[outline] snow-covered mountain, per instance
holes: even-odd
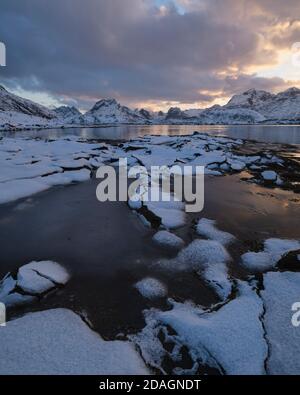
[[[11,112],[15,112],[28,115],[33,116],[49,119],[55,118],[55,114],[49,109],[30,100],[22,98],[7,91],[4,87],[0,85],[0,111]]]
[[[300,121],[300,89],[295,88],[291,88],[283,92],[276,94],[272,94],[265,91],[252,89],[247,91],[240,95],[236,95],[222,108],[227,109],[249,109],[257,112],[265,118],[265,121],[289,121],[295,122]]]
[[[99,124],[132,123],[136,123],[141,124],[148,123],[151,117],[150,113],[145,110],[132,110],[127,107],[120,104],[114,99],[102,99],[95,104],[88,112],[84,114],[83,118],[86,124],[92,125],[95,124]]]
[[[260,123],[265,121],[265,117],[258,112],[248,108],[237,107],[233,107],[227,108],[217,105],[212,107],[201,112],[198,118],[199,124],[253,124]]]
[[[184,123],[207,124],[245,124],[268,123],[293,123],[300,122],[300,89],[295,88],[291,88],[283,92],[277,94],[273,94],[265,91],[252,89],[247,91],[242,94],[233,96],[226,105],[222,106],[217,105],[203,110],[187,110],[183,111],[179,108],[170,108],[165,118],[166,123]]]
[[[56,112],[57,117],[62,119],[64,120],[69,119],[75,117],[81,116],[81,114],[79,110],[76,107],[72,106],[61,106],[54,109],[55,114]]]
[[[247,91],[242,94],[233,96],[225,106],[216,105],[206,109],[200,109],[182,110],[176,107],[170,108],[168,112],[153,112],[143,109],[131,109],[118,103],[115,99],[102,99],[83,115],[74,107],[62,106],[52,110],[28,100],[12,94],[0,85],[0,130],[21,129],[34,127],[92,126],[105,124],[232,124],[287,123],[300,123],[300,89],[292,88],[277,94],[273,94],[265,91],[252,89]]]

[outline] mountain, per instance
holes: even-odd
[[[83,115],[74,107],[62,106],[52,110],[26,99],[16,96],[0,86],[0,130],[20,130],[26,128],[65,127],[69,125],[78,126],[90,126],[106,124],[208,124],[257,124],[266,123],[291,124],[300,122],[300,89],[292,88],[278,94],[274,94],[261,90],[252,89],[238,95],[234,95],[225,106],[215,105],[206,109],[198,109],[182,110],[177,107],[172,107],[165,113],[161,111],[157,112],[151,112],[145,109],[131,109],[118,103],[115,99],[102,99]]]
[[[64,120],[69,119],[75,117],[81,116],[81,114],[79,110],[76,107],[72,106],[61,106],[57,108],[56,108],[53,110],[56,114],[58,118],[60,118]]]
[[[4,87],[0,85],[0,111],[6,112],[10,112],[19,113],[31,116],[39,117],[49,119],[55,118],[55,113],[47,108],[32,101],[27,99],[24,99],[7,91]]]
[[[296,88],[290,88],[285,91],[275,94],[264,91],[252,89],[247,91],[240,95],[236,95],[222,108],[229,109],[239,109],[237,108],[249,109],[257,112],[265,118],[265,121],[273,121],[278,122],[283,121],[296,122],[300,120],[300,89]]]
[[[114,99],[102,99],[95,104],[88,112],[84,114],[83,118],[87,124],[110,124],[121,123],[125,124],[134,123],[148,123],[150,114],[144,110],[136,111],[132,110],[127,107],[120,104]]]
[[[283,92],[277,94],[273,94],[262,90],[251,89],[241,94],[233,96],[226,105],[222,106],[216,105],[203,110],[187,110],[183,111],[179,108],[170,108],[166,116],[164,121],[168,123],[184,123],[207,124],[245,124],[268,123],[296,123],[300,122],[300,89],[295,88],[291,88]]]
[[[223,106],[218,105],[214,105],[213,107],[203,110],[199,115],[197,119],[199,124],[207,124],[211,125],[216,124],[251,124],[264,122],[266,118],[259,113],[249,108],[235,107],[226,108]]]

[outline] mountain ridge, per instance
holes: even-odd
[[[93,126],[105,124],[205,124],[213,125],[218,124],[260,124],[269,123],[292,124],[300,122],[300,89],[294,87],[275,94],[263,90],[251,89],[240,94],[234,95],[224,106],[216,105],[203,109],[194,109],[182,110],[178,107],[172,107],[165,113],[161,111],[155,113],[144,109],[132,109],[121,104],[115,98],[102,99],[96,102],[91,109],[82,114],[75,106],[61,106],[52,110],[30,100],[22,98],[10,92],[0,85],[0,129],[19,129],[23,127],[61,127],[69,125],[76,126]]]

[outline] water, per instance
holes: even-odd
[[[8,136],[19,136],[47,138],[56,138],[67,135],[73,135],[82,137],[88,139],[106,139],[117,140],[124,139],[126,140],[149,134],[160,135],[184,135],[191,134],[196,131],[218,136],[222,135],[231,137],[270,143],[293,144],[300,144],[300,126],[280,125],[239,125],[233,126],[219,125],[215,126],[201,125],[122,125],[116,126],[90,128],[75,128],[55,129],[33,130],[21,132],[8,132],[2,134]]]

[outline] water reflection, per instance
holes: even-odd
[[[300,126],[278,125],[240,125],[236,126],[216,125],[212,126],[206,125],[121,125],[119,126],[112,126],[92,128],[75,128],[35,130],[20,132],[8,132],[2,134],[8,136],[21,136],[47,138],[55,138],[68,135],[73,135],[83,137],[87,139],[130,139],[148,134],[161,135],[185,135],[193,133],[195,131],[207,133],[218,136],[222,135],[232,137],[259,141],[264,142],[288,144],[300,144]]]

